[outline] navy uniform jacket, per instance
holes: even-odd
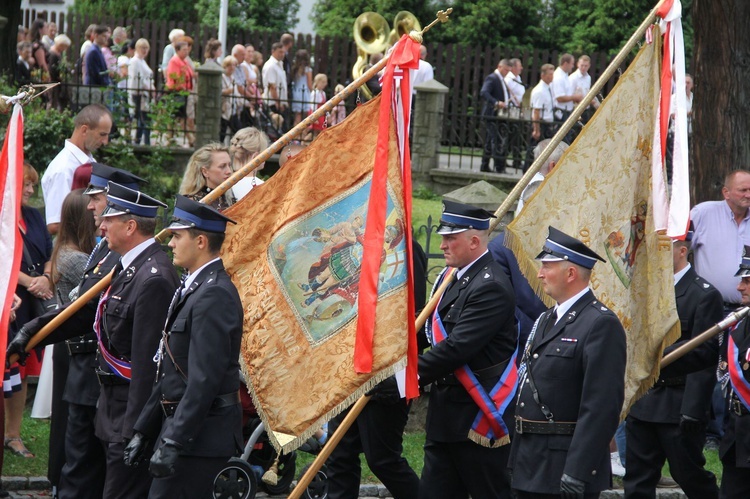
[[[725,431],[720,444],[719,455],[723,462],[728,451],[735,446],[735,465],[739,468],[750,468],[750,415],[746,414],[739,416],[731,407],[727,412],[728,420],[725,426]],[[731,333],[730,333],[738,349],[740,368],[746,363],[745,356],[750,346],[750,323],[746,316]],[[741,369],[742,374],[746,380],[750,381],[750,369]]]
[[[165,322],[169,304],[180,280],[167,255],[158,243],[153,243],[137,256],[130,266],[124,269],[113,279],[103,317],[103,341],[106,348],[114,355],[129,360],[132,364],[132,377],[130,383],[102,386],[96,417],[96,434],[102,441],[116,443],[132,437],[134,424],[150,394],[156,371],[156,365],[153,360]],[[103,371],[112,372],[100,355],[99,364]]]
[[[630,416],[646,422],[679,424],[681,415],[687,415],[704,422],[708,421],[712,394],[716,381],[715,375],[718,358],[718,341],[714,339],[698,347],[693,353],[693,358],[699,359],[698,363],[685,359],[685,363],[693,374],[673,375],[665,371],[655,385],[646,395],[634,404],[630,411]],[[723,301],[719,291],[697,274],[691,267],[675,286],[676,305],[681,327],[681,336],[678,341],[665,350],[665,355],[701,333],[723,319]],[[674,362],[675,370],[679,370],[683,359]]]
[[[493,70],[485,79],[481,88],[480,95],[484,102],[483,104],[482,113],[485,116],[497,116],[497,111],[496,106],[498,101],[505,101],[507,97],[504,82],[501,81],[502,76]]]
[[[508,278],[490,254],[486,253],[472,265],[461,279],[453,284],[440,301],[438,311],[448,334],[447,338],[420,356],[418,367],[420,385],[424,386],[451,374],[458,368],[466,364],[475,372],[495,366],[510,359],[516,348],[517,330],[514,317],[515,301],[513,291]],[[426,427],[427,439],[439,442],[464,442],[474,421],[480,410],[462,386],[453,384],[444,385],[439,382],[431,387]],[[500,374],[480,381],[488,393],[500,378]]]
[[[232,456],[243,447],[241,429],[241,408],[239,404],[213,409],[212,404],[218,395],[236,394],[240,388],[239,371],[239,358],[243,319],[243,311],[238,292],[225,271],[221,260],[211,263],[200,272],[181,298],[172,308],[167,325],[167,341],[175,361],[188,379],[184,379],[165,350],[161,361],[157,380],[149,399],[135,426],[136,430],[151,438],[169,438],[184,446],[182,455],[213,457]],[[164,419],[160,400],[179,402],[174,416]]]
[[[553,311],[546,312],[540,317],[528,355],[530,360],[528,366],[539,393],[539,399],[548,406],[556,422],[578,422],[573,435],[515,434],[512,444],[509,466],[513,469],[513,489],[546,494],[559,494],[560,480],[563,473],[586,482],[586,493],[595,493],[610,487],[610,459],[609,444],[617,428],[624,399],[624,378],[626,358],[626,339],[623,327],[615,314],[599,302],[589,289],[546,334],[542,334]],[[546,421],[545,417],[534,399],[528,382],[519,386],[516,416],[533,421]]]
[[[99,297],[97,296],[86,304],[41,342],[41,345],[53,344],[72,337],[74,342],[93,341],[91,353],[72,355],[64,394],[64,400],[71,403],[90,406],[95,406],[99,396],[99,383],[94,370],[98,363],[96,359],[96,337],[92,330]],[[78,296],[82,296],[112,270],[119,259],[119,255],[108,250],[106,238],[96,247],[84,272],[83,278],[79,284]],[[67,303],[61,308],[47,313],[42,316],[31,321],[26,325],[27,329],[36,333],[71,304]]]

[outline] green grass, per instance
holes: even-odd
[[[426,435],[422,432],[416,432],[414,433],[405,433],[403,443],[403,454],[411,467],[419,477],[423,467],[423,460],[424,456],[423,449]],[[375,483],[380,482],[367,465],[364,454],[360,454],[360,461],[362,470],[361,479],[362,483]],[[313,462],[315,456],[302,452],[298,452],[296,462],[297,478],[300,478],[300,470],[308,464]]]
[[[706,460],[705,468],[716,476],[717,484],[720,484],[723,470],[721,462],[718,456],[718,451],[714,450],[704,450],[703,453]],[[620,477],[613,477],[613,487],[621,489],[623,488],[623,479]],[[672,477],[668,463],[665,463],[662,469],[662,476]]]
[[[423,225],[426,225],[428,216],[432,216],[432,223],[437,225],[442,211],[442,203],[439,197],[431,199],[423,199],[414,197],[412,204],[412,225],[417,232],[416,239],[427,253],[428,249],[426,243],[426,232],[417,230]],[[428,260],[429,282],[434,282],[438,272],[444,267],[445,263],[444,258],[432,258]],[[434,233],[431,236],[431,249],[433,253],[439,253],[440,236]]]
[[[21,436],[25,445],[35,456],[34,458],[25,458],[15,455],[10,451],[6,449],[4,455],[4,465],[2,471],[2,476],[46,476],[47,472],[48,457],[49,427],[50,427],[49,420],[37,419],[30,418],[30,411],[28,408],[24,414],[24,418],[22,423]]]

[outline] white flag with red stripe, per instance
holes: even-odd
[[[3,257],[0,261],[0,283],[4,283],[0,288],[0,302],[2,306],[2,313],[0,317],[0,345],[6,345],[11,312],[11,308],[19,274],[23,243],[18,225],[21,214],[21,199],[23,184],[23,116],[22,109],[19,104],[15,104],[11,119],[6,130],[5,139],[0,160],[0,190],[2,197],[0,204],[0,253]],[[0,351],[0,366],[5,364],[5,351],[3,347]]]
[[[666,230],[668,236],[683,240],[689,225],[690,196],[689,191],[688,140],[687,112],[686,107],[684,41],[681,20],[682,6],[680,0],[666,0],[656,14],[662,20],[660,24],[664,36],[661,85],[659,109],[656,117],[652,145],[652,176],[654,203],[654,222],[657,230]],[[673,88],[675,98],[674,121],[674,137],[672,161],[672,183],[671,196],[668,196],[664,171],[664,159],[666,155],[668,127]]]

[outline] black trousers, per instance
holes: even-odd
[[[121,443],[102,442],[106,452],[106,477],[104,488],[103,497],[107,499],[138,499],[147,497],[152,480],[148,470],[149,461],[151,453],[136,465],[126,466],[123,460],[123,456],[125,444]]]
[[[483,154],[481,162],[481,171],[489,171],[489,161],[492,157],[494,164],[494,168],[496,172],[504,172],[506,167],[506,163],[508,152],[508,139],[509,133],[507,121],[502,121],[493,116],[485,117],[486,133]]]
[[[732,446],[722,459],[723,470],[720,491],[720,495],[721,499],[747,499],[750,495],[750,468],[740,467],[736,466],[735,445]]]
[[[53,381],[49,443],[48,470],[47,476],[53,486],[59,487],[61,472],[66,461],[66,429],[68,417],[68,403],[63,400],[63,395],[67,379],[70,360],[66,345],[62,342],[53,346]]]
[[[719,494],[715,475],[704,468],[706,462],[703,453],[703,446],[705,439],[705,431],[695,434],[682,434],[678,424],[645,422],[631,416],[627,418],[626,431],[627,440],[626,453],[626,473],[624,479],[625,497],[629,499],[656,498],[656,486],[661,476],[661,471],[665,461],[669,462],[670,473],[689,498],[717,499]]]
[[[436,442],[428,439],[425,444],[424,466],[420,482],[419,499],[458,499],[471,497],[473,499],[504,499],[511,498],[510,475],[507,467],[510,445],[492,449],[481,446],[468,440],[463,442]]]
[[[515,496],[516,499],[556,499],[560,498],[560,494],[541,494],[529,492],[524,491],[514,490]],[[584,499],[599,499],[601,493],[584,493]]]
[[[329,499],[343,499],[356,498],[359,493],[361,474],[359,454],[364,453],[368,466],[389,491],[395,499],[413,499],[417,497],[420,480],[402,455],[402,441],[410,406],[400,400],[389,402],[370,401],[344,436],[327,461],[328,475]],[[329,432],[333,433],[339,426],[348,412],[347,410],[329,422]]]
[[[175,465],[175,474],[169,477],[153,479],[148,495],[149,499],[209,499],[213,497],[212,492],[214,479],[227,463],[230,457],[202,457],[180,456]]]
[[[106,464],[105,453],[101,442],[94,434],[95,407],[72,403],[68,403],[68,420],[65,438],[65,464],[62,470],[58,491],[58,499],[92,499],[101,498],[103,493],[106,470]]]

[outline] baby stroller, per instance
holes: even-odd
[[[243,409],[243,435],[247,441],[241,456],[231,458],[214,479],[213,492],[213,499],[254,499],[258,491],[262,489],[270,495],[280,495],[287,494],[295,477],[296,465],[296,450],[279,456],[270,442],[263,423],[258,416],[246,389],[240,389]],[[323,467],[302,495],[307,499],[327,499],[327,474]],[[322,446],[312,437],[299,449],[316,455]],[[307,471],[309,465],[302,469]]]

